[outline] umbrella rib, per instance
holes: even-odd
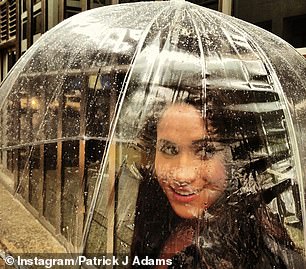
[[[201,91],[202,89],[201,95],[203,106],[203,111],[201,112],[203,117],[206,118],[207,106],[207,98],[206,93],[207,95],[206,88],[206,76],[205,78],[206,70],[206,63],[204,54],[203,45],[201,38],[201,35],[199,29],[198,23],[196,22],[189,9],[187,9],[187,13],[188,13],[191,19],[194,26],[195,31],[198,38],[198,43],[200,52],[201,66],[202,70],[201,71]],[[192,14],[196,14],[196,15],[198,14],[194,13]]]
[[[103,175],[107,166],[106,161],[109,154],[111,142],[109,141],[113,141],[114,136],[119,116],[128,87],[131,76],[135,67],[136,58],[140,53],[146,38],[153,24],[157,19],[163,13],[171,7],[168,3],[167,6],[164,8],[152,19],[144,30],[141,36],[131,62],[131,64],[127,72],[123,82],[123,88],[120,92],[116,104],[112,121],[110,123],[110,128],[108,136],[108,140],[107,142],[105,151],[104,151],[100,167],[96,184],[88,214],[85,222],[81,248],[82,253],[84,252],[85,244],[87,240],[89,233],[90,224],[92,220],[100,189],[103,178]]]

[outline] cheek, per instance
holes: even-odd
[[[158,179],[164,178],[168,177],[171,172],[174,168],[174,166],[171,161],[171,160],[165,158],[160,154],[156,153],[154,164],[155,172]]]
[[[158,182],[160,186],[164,189],[165,180],[167,172],[164,171],[166,170],[161,159],[158,155],[156,155],[154,163],[155,174]]]
[[[220,188],[225,188],[226,181],[227,177],[227,174],[225,166],[223,160],[219,159],[212,160],[207,163],[201,165],[201,170],[200,174],[202,175],[201,177],[202,179],[207,181],[212,184],[217,186]]]

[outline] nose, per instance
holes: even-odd
[[[197,169],[194,167],[190,167],[186,166],[188,167],[179,167],[174,169],[173,174],[173,179],[175,180],[176,184],[181,186],[192,183],[193,182],[196,180],[197,173]]]
[[[198,168],[195,161],[194,160],[189,154],[181,154],[178,158],[177,166],[173,169],[173,179],[180,185],[189,184],[195,181],[197,177],[198,173]]]

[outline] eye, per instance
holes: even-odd
[[[214,145],[210,145],[206,144],[208,145],[203,145],[196,147],[195,151],[195,155],[201,159],[204,160],[209,159],[213,157],[216,151],[216,147],[215,149]]]
[[[168,141],[159,141],[157,147],[158,151],[165,154],[170,156],[174,156],[178,154],[179,153],[179,149],[178,146]]]

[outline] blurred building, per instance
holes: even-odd
[[[48,0],[0,0],[0,80],[2,80],[19,57],[39,38],[41,34],[48,30],[63,20],[79,12],[98,7],[113,4],[132,2],[136,1],[120,0],[56,0],[52,1]],[[192,2],[202,6],[221,11],[259,26],[283,38],[297,48],[302,48],[306,47],[306,2],[302,0],[263,1],[259,0],[244,1],[238,0],[193,0]]]
[[[246,1],[240,0],[234,0],[233,3],[232,15],[236,17],[254,24],[271,32],[279,36],[296,48],[302,48],[306,47],[306,1],[302,0],[285,0],[277,1],[269,0],[271,1],[255,0]]]
[[[10,69],[18,59],[42,34],[63,20],[80,12],[90,9],[107,5],[131,2],[135,2],[137,1],[121,0],[0,0],[0,80],[1,82]],[[191,1],[203,6],[218,10],[218,0],[194,0],[196,1]]]
[[[0,80],[2,80],[19,57],[39,38],[41,34],[48,30],[63,20],[79,12],[98,7],[113,4],[132,2],[136,1],[120,0],[21,0],[0,0]],[[272,1],[252,0],[248,1],[234,0],[192,0],[196,4],[224,12],[259,26],[283,38],[297,48],[306,48],[306,2],[302,0],[292,0]],[[306,54],[305,50],[301,50],[302,53]]]

